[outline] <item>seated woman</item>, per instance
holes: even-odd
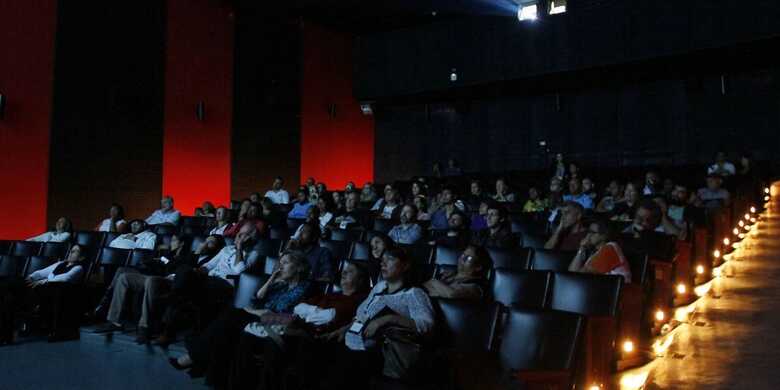
[[[570,264],[568,270],[574,272],[579,272],[599,274],[619,275],[623,277],[626,283],[631,283],[631,272],[630,265],[627,261],[619,245],[615,242],[611,240],[611,236],[608,223],[602,220],[597,220],[590,224],[586,237],[581,241],[579,250]]]
[[[348,324],[354,316],[358,306],[366,297],[369,290],[369,275],[366,264],[359,262],[346,262],[339,283],[341,291],[318,296],[296,305],[292,314],[280,315],[278,323],[287,324],[281,345],[268,336],[264,325],[259,322],[249,323],[242,334],[230,374],[230,388],[258,388],[273,389],[281,388],[280,374],[285,372],[285,365],[295,365],[298,373],[308,372],[309,367],[319,364],[313,358],[318,355],[315,351],[330,347],[339,337],[327,337],[334,331]],[[256,369],[257,353],[262,354],[264,365],[260,372]],[[319,380],[307,375],[303,380]],[[299,388],[310,388],[304,385]]]
[[[612,210],[611,209],[612,220],[627,221],[632,221],[640,202],[641,193],[639,185],[630,181],[625,187],[623,200],[615,203]]]
[[[258,203],[250,203],[246,208],[246,212],[239,214],[238,221],[224,230],[223,235],[225,237],[232,238],[236,237],[241,228],[246,225],[252,224],[255,226],[260,237],[265,237],[267,233],[266,225],[265,221],[261,218],[262,209],[262,205]],[[244,207],[242,203],[242,209]]]
[[[14,277],[5,277],[0,280],[0,345],[9,344],[13,341],[13,335],[16,313],[29,301],[31,307],[39,307],[38,311],[42,316],[42,323],[49,325],[50,332],[49,337],[50,341],[78,338],[78,311],[75,307],[71,310],[68,291],[73,285],[80,282],[85,274],[84,257],[81,252],[81,246],[74,245],[70,250],[66,258],[38,271],[33,272],[25,279]]]
[[[127,226],[127,223],[124,219],[124,210],[122,206],[115,203],[111,205],[109,212],[109,218],[104,219],[96,228],[97,231],[106,232],[124,232]]]
[[[453,271],[445,271],[440,274],[438,278],[431,279],[423,284],[423,288],[427,291],[429,296],[435,298],[482,299],[486,297],[487,285],[487,272],[491,267],[492,262],[488,253],[483,247],[473,245],[469,245],[462,253],[458,260],[457,269]]]
[[[413,262],[403,250],[392,248],[385,252],[381,266],[382,280],[374,286],[368,297],[358,308],[354,320],[348,325],[336,331],[332,336],[345,341],[345,345],[331,351],[325,356],[320,357],[322,371],[312,369],[310,375],[315,378],[327,378],[319,383],[321,388],[334,389],[350,389],[364,388],[372,376],[382,374],[403,380],[408,378],[409,371],[383,372],[382,344],[403,344],[403,340],[422,341],[434,328],[434,312],[428,295],[420,288],[411,286],[408,280],[413,274]],[[330,366],[324,362],[332,362]]]
[[[177,370],[192,369],[191,375],[207,374],[207,381],[219,388],[223,387],[222,383],[226,377],[233,351],[244,328],[248,324],[259,320],[264,323],[274,323],[280,313],[292,313],[294,307],[301,302],[309,290],[310,284],[307,280],[309,273],[309,265],[305,258],[297,252],[286,252],[280,260],[278,267],[256,294],[257,300],[250,307],[243,309],[232,308],[225,311],[199,335],[187,341],[186,346],[188,353],[176,358],[170,358],[170,362]]]
[[[70,239],[72,231],[72,223],[68,218],[62,217],[57,220],[55,227],[55,230],[46,232],[37,236],[32,237],[27,239],[26,241],[44,242],[66,242]]]
[[[428,210],[429,204],[428,206],[427,198],[423,195],[419,195],[413,198],[413,204],[417,207],[418,211],[417,220],[420,221],[430,221],[431,216]]]
[[[374,237],[372,237],[369,243],[370,247],[369,259],[369,263],[376,266],[380,264],[384,255],[385,251],[393,246],[393,241],[386,235],[381,233],[377,233]]]

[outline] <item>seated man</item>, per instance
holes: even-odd
[[[626,254],[643,255],[648,255],[653,258],[658,259],[671,259],[674,253],[675,245],[675,238],[665,233],[661,227],[662,213],[661,209],[656,202],[649,200],[644,200],[639,206],[636,212],[633,224],[623,231],[623,239],[620,246]]]
[[[272,185],[272,189],[266,192],[265,197],[269,198],[275,204],[289,204],[289,195],[287,191],[283,189],[284,182],[282,177],[279,176],[274,179],[274,181]]]
[[[710,209],[728,206],[730,203],[730,192],[722,187],[722,178],[716,174],[708,174],[706,181],[706,187],[702,188],[697,191],[694,203],[697,207],[702,207]]]
[[[384,199],[380,201],[379,205],[377,205],[376,218],[383,219],[388,219],[397,221],[400,217],[401,210],[400,203],[400,195],[398,189],[391,187],[387,192],[386,190]]]
[[[264,220],[260,218],[262,205],[256,203],[252,203],[246,208],[246,212],[239,215],[238,222],[232,224],[223,231],[223,235],[226,237],[235,237],[244,225],[252,225],[256,228],[258,236],[261,237],[265,236],[267,232],[267,226]]]
[[[585,209],[593,209],[594,205],[594,201],[592,197],[582,191],[582,182],[579,178],[574,178],[569,180],[569,194],[563,195],[563,201],[569,201],[578,203]]]
[[[297,200],[293,204],[293,209],[289,212],[287,217],[290,219],[305,219],[309,208],[313,207],[313,205],[308,199],[308,195],[306,191],[300,188],[297,193]]]
[[[510,223],[506,209],[495,202],[491,202],[488,207],[486,220],[487,224],[487,228],[474,233],[472,239],[472,244],[483,247],[489,248],[506,249],[510,249],[517,246],[518,239],[512,235]]]
[[[145,249],[154,250],[156,247],[156,242],[157,238],[156,234],[149,230],[146,222],[139,219],[137,219],[130,222],[130,228],[131,232],[123,234],[111,241],[108,247],[123,249]]]
[[[580,244],[587,234],[587,230],[583,225],[583,218],[584,210],[581,204],[571,201],[566,201],[561,208],[561,218],[559,223],[552,235],[545,244],[545,249],[551,249],[565,251],[576,251]]]
[[[463,252],[459,258],[456,270],[442,272],[438,278],[431,279],[424,283],[422,287],[426,290],[429,296],[433,298],[468,299],[472,299],[476,300],[486,298],[487,286],[487,271],[492,267],[490,256],[484,248],[470,244]]]
[[[493,196],[493,198],[495,201],[503,203],[508,202],[515,202],[515,194],[510,192],[509,187],[507,184],[506,179],[502,178],[497,179],[495,184],[496,192]]]
[[[669,218],[668,213],[668,204],[665,197],[660,194],[652,196],[652,200],[660,207],[661,222],[657,230],[669,235],[674,236],[680,239],[684,239],[684,232],[683,228],[679,226],[673,221]]]
[[[417,209],[413,204],[408,204],[403,207],[400,216],[400,223],[392,228],[388,234],[388,235],[395,243],[402,244],[415,244],[422,236],[422,228],[416,223]]]
[[[453,212],[458,211],[462,211],[463,209],[462,203],[458,202],[456,196],[455,191],[449,187],[445,187],[441,192],[439,197],[440,199],[439,208],[431,214],[431,229],[436,230],[445,230],[449,228],[449,219]]]
[[[468,219],[463,212],[457,209],[449,216],[448,226],[447,230],[434,231],[434,240],[429,243],[432,245],[441,245],[449,247],[462,249],[467,246],[471,239],[471,234],[469,227]]]
[[[569,266],[568,270],[572,272],[578,272],[598,274],[619,275],[623,277],[626,283],[631,283],[631,270],[630,266],[617,242],[611,240],[611,235],[609,230],[609,226],[604,220],[599,220],[591,223],[586,237],[581,241],[579,249]]]
[[[68,218],[62,217],[57,220],[54,231],[50,231],[27,239],[26,241],[43,242],[66,242],[70,239],[72,231],[72,226],[71,222]]]
[[[166,224],[170,224],[177,225],[181,215],[179,211],[174,209],[174,199],[169,195],[162,198],[161,203],[161,208],[153,212],[146,220],[149,225]]]
[[[359,194],[356,192],[351,192],[346,194],[345,199],[345,203],[343,211],[337,213],[335,217],[331,221],[331,225],[342,229],[346,229],[355,225],[359,227],[364,227],[366,223],[365,220],[365,214],[358,210],[359,198]]]
[[[333,255],[329,249],[325,247],[321,247],[319,243],[321,236],[321,230],[316,222],[307,222],[301,225],[299,238],[290,240],[287,247],[288,250],[300,252],[307,259],[310,269],[310,278],[317,281],[331,282],[335,275],[336,266],[335,261],[344,259],[333,259]]]
[[[717,175],[721,177],[726,177],[731,176],[736,174],[736,169],[734,165],[726,160],[726,156],[724,152],[721,151],[716,154],[716,159],[715,163],[708,167],[707,173]]]
[[[646,173],[645,180],[645,185],[642,191],[642,195],[651,195],[663,192],[662,183],[660,177],[658,173],[654,171],[650,171]]]

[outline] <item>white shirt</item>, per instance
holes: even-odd
[[[83,273],[83,267],[80,265],[73,266],[66,272],[58,275],[54,275],[53,272],[57,266],[64,261],[59,261],[49,266],[34,272],[27,277],[32,281],[46,280],[46,282],[75,282],[79,280]]]
[[[735,165],[729,162],[724,162],[722,167],[720,166],[716,163],[711,165],[707,170],[708,174],[718,173],[722,174],[722,170],[728,173],[728,175],[733,175],[737,172],[736,171]]]
[[[69,240],[70,236],[70,232],[63,232],[59,233],[55,231],[46,232],[37,236],[29,238],[25,241],[46,242],[65,242]]]
[[[266,191],[265,197],[267,197],[275,204],[289,204],[289,194],[285,189],[281,189],[277,191],[273,190]]]
[[[397,314],[410,319],[414,321],[419,334],[424,334],[433,329],[434,321],[434,313],[431,302],[427,294],[422,289],[415,287],[402,289],[392,294],[386,293],[387,285],[385,281],[381,281],[374,286],[367,298],[361,304],[357,310],[355,320],[365,324],[387,308]]]
[[[244,250],[244,261],[240,262],[236,261],[237,257],[237,250],[235,245],[231,245],[225,247],[207,263],[202,266],[208,270],[208,275],[215,277],[222,278],[232,285],[234,285],[234,281],[226,277],[229,275],[237,275],[253,265],[256,261],[258,257],[257,252],[253,251]]]
[[[109,245],[109,247],[123,249],[155,249],[156,241],[156,234],[147,230],[135,235],[129,233],[123,234],[113,240]]]
[[[233,224],[230,223],[228,223],[220,227],[218,226],[212,229],[209,233],[209,235],[220,235],[220,236],[224,235],[224,231]]]
[[[381,216],[386,219],[391,219],[392,217],[393,211],[398,207],[397,203],[396,205],[390,205],[388,204],[383,207]]]
[[[163,210],[159,209],[151,214],[146,220],[147,223],[151,225],[163,224],[168,223],[173,224],[177,224],[179,220],[181,213],[177,210],[173,209],[167,212],[163,212]]]
[[[101,223],[98,229],[98,231],[104,232],[108,232],[110,231],[111,223],[111,219],[109,218],[105,218]],[[121,219],[117,221],[116,220],[116,224],[117,230],[121,224],[126,224],[126,220]]]

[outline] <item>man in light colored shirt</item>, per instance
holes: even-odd
[[[265,197],[268,197],[275,204],[289,204],[289,193],[282,188],[284,182],[282,177],[276,177],[272,185],[272,189],[266,192]]]
[[[26,241],[45,242],[65,242],[69,240],[71,235],[72,227],[70,220],[64,217],[62,217],[57,220],[54,231],[50,231],[27,239]]]
[[[156,246],[157,235],[149,230],[145,221],[137,219],[130,222],[131,233],[122,234],[109,243],[109,247],[123,249],[148,249],[153,250]]]
[[[161,201],[161,209],[154,211],[146,220],[147,223],[151,225],[164,224],[178,224],[181,213],[173,208],[174,202],[173,198],[170,196],[165,196]]]
[[[305,219],[308,213],[308,209],[314,205],[308,200],[307,192],[301,189],[297,194],[297,201],[293,204],[293,208],[288,214],[288,218],[293,219]]]
[[[217,226],[212,229],[209,233],[209,235],[218,235],[222,236],[227,228],[231,226],[229,213],[226,207],[220,206],[216,211],[215,215]]]
[[[721,176],[715,173],[708,174],[706,181],[706,187],[699,189],[696,194],[695,203],[696,207],[715,208],[728,206],[730,202],[730,194],[728,190],[721,188],[722,180]]]
[[[418,210],[414,205],[409,204],[404,206],[403,207],[400,216],[400,224],[393,227],[387,235],[395,242],[401,244],[414,244],[422,237],[422,229],[416,222],[416,218]]]
[[[201,267],[200,272],[205,272],[209,278],[218,278],[223,280],[234,287],[234,281],[227,276],[238,275],[245,270],[251,267],[257,260],[259,256],[257,252],[251,250],[257,240],[257,231],[253,224],[248,224],[243,226],[237,235],[234,241],[234,245],[230,245],[225,247],[209,261]]]
[[[572,178],[569,182],[569,194],[563,196],[563,201],[572,201],[580,204],[583,208],[587,209],[591,209],[594,207],[593,200],[589,195],[582,192],[582,184],[580,178]]]
[[[722,177],[732,176],[736,173],[736,169],[734,165],[730,162],[726,161],[726,156],[724,152],[718,152],[716,155],[716,162],[708,167],[707,174],[714,174],[718,175]]]

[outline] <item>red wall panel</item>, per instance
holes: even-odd
[[[231,176],[231,122],[232,116],[234,17],[230,8],[212,0],[168,0],[168,9],[163,158],[163,194],[170,194],[175,198],[176,208],[188,215],[206,199],[217,204],[229,204]],[[199,121],[196,117],[196,107],[199,101],[205,102],[205,121]]]
[[[373,179],[374,147],[374,117],[362,115],[359,104],[353,96],[352,69],[352,36],[326,30],[310,23],[304,23],[302,33],[303,59],[301,89],[301,181],[311,176],[326,184],[330,188],[342,188],[349,179],[360,185]],[[336,109],[335,117],[331,118],[327,107],[335,103]]]
[[[4,118],[0,120],[0,195],[0,239],[21,239],[43,231],[46,227],[47,194],[48,190],[50,126],[53,76],[54,42],[56,27],[56,1],[46,0],[28,0],[24,1],[0,1],[0,45],[4,53],[0,56],[0,91],[7,99]]]

